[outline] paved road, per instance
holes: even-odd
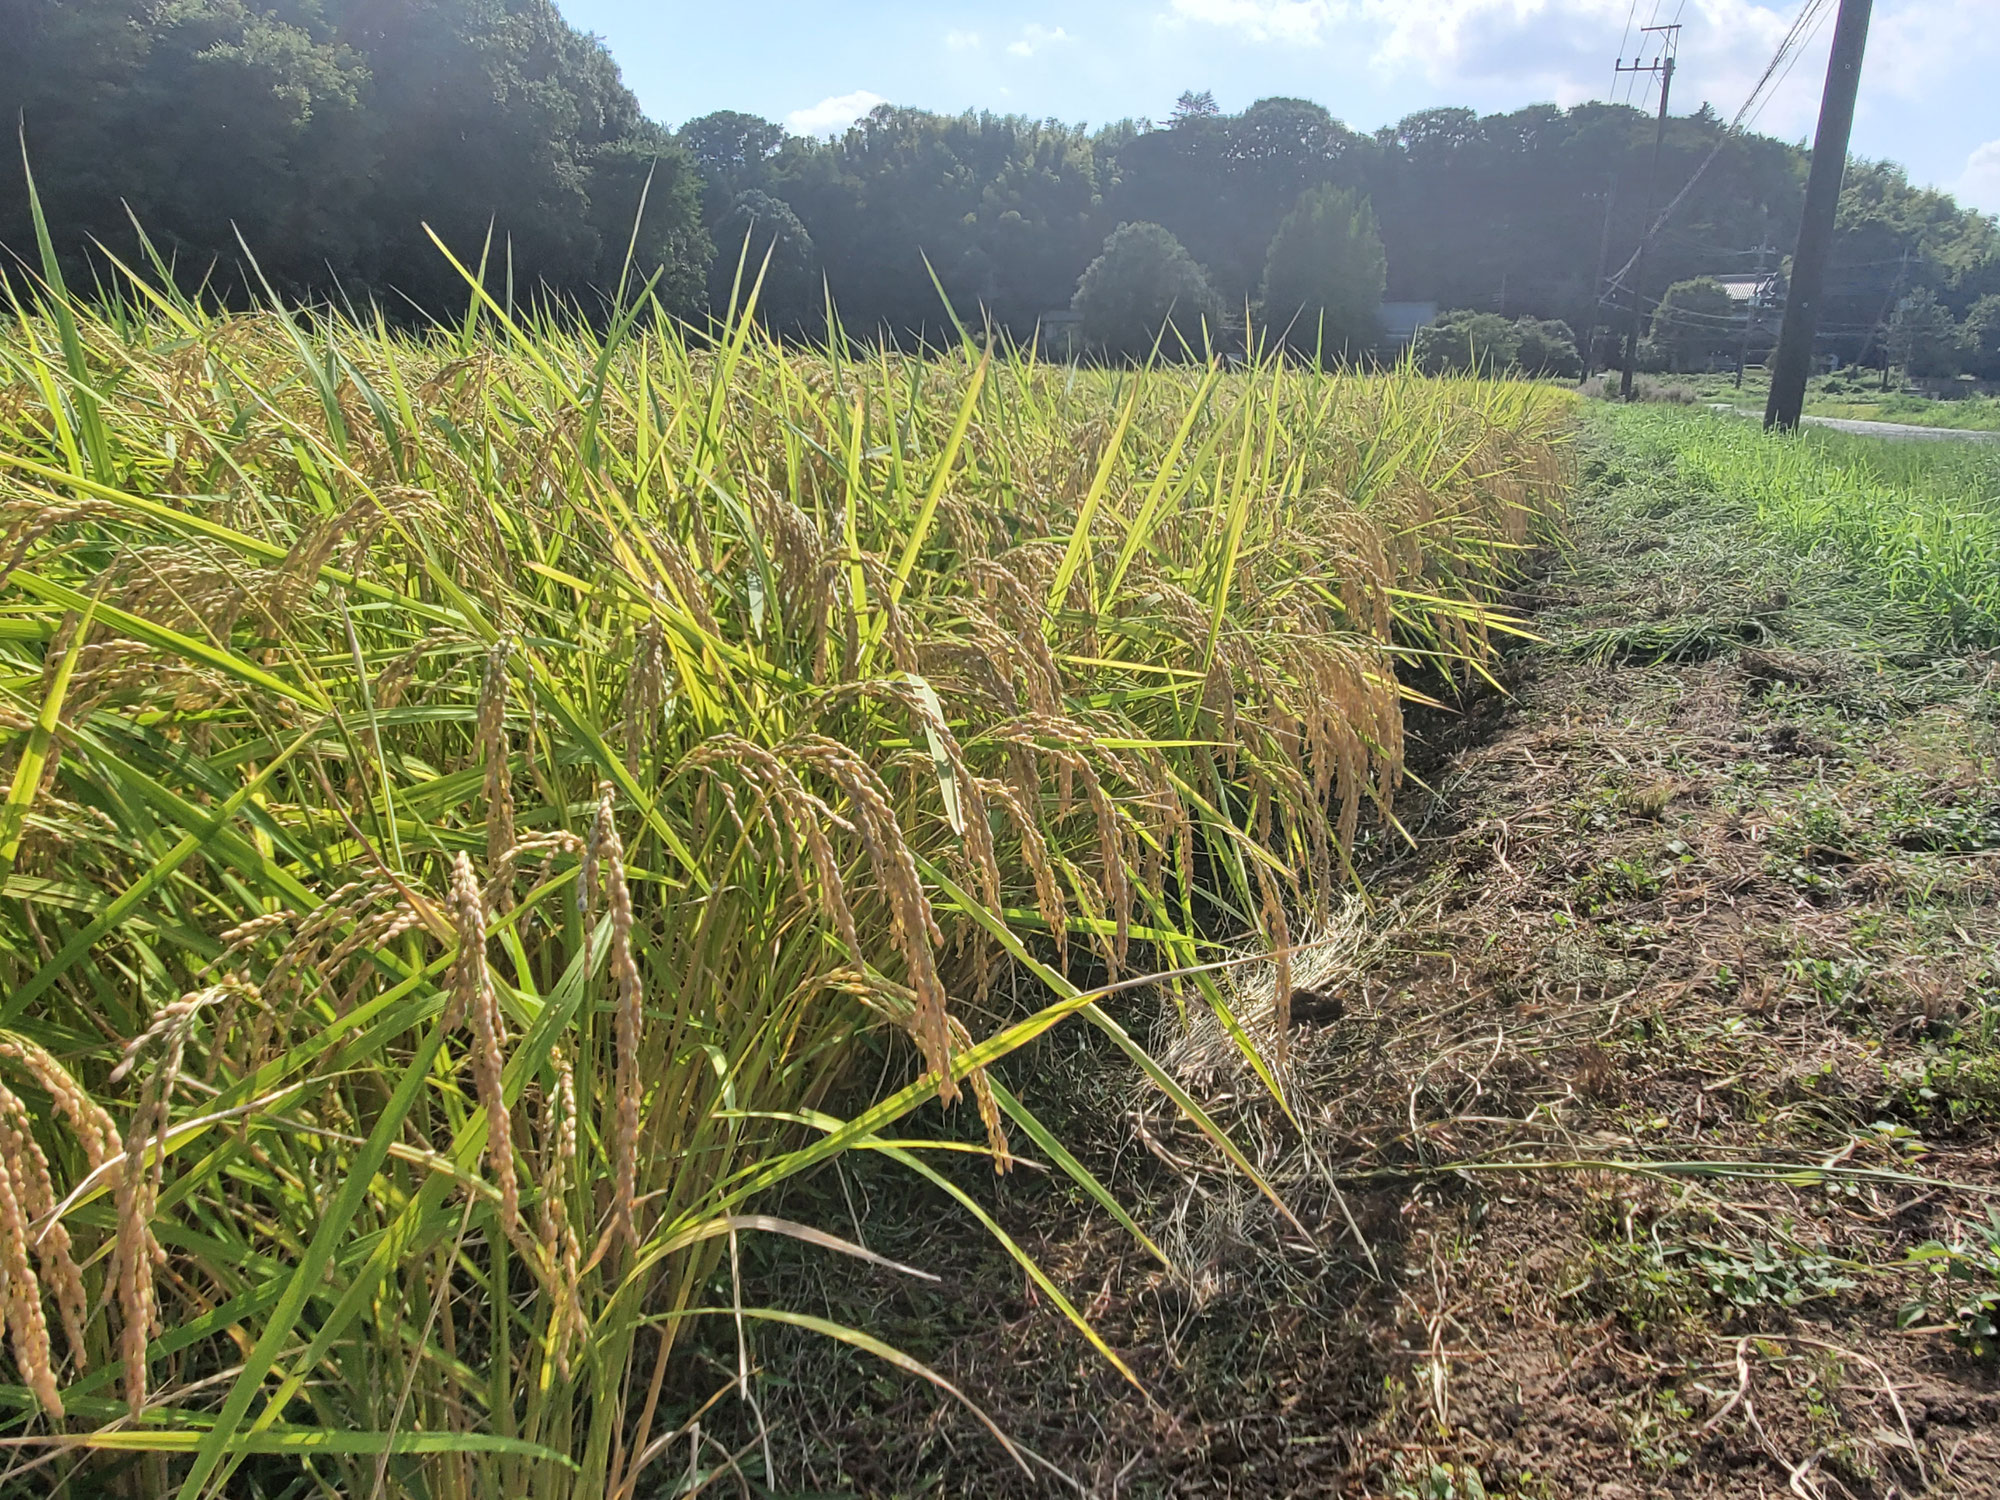
[[[1834,418],[1808,415],[1802,419],[1806,422],[1847,432],[1890,438],[1926,440],[1955,439],[1982,442],[2000,441],[2000,431],[1959,429],[1890,422]]]
[[[1885,438],[1923,440],[1943,440],[1954,439],[1979,442],[2000,442],[2000,431],[1958,429],[1892,422],[1835,418],[1807,414],[1802,420],[1807,423],[1841,431]],[[1754,410],[1723,403],[1711,403],[1715,408],[1747,416],[1760,416]]]

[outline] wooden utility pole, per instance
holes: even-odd
[[[1615,170],[1608,175],[1604,215],[1597,266],[1593,283],[1592,319],[1583,351],[1583,380],[1588,382],[1595,370],[1595,355],[1600,324],[1598,311],[1602,304],[1605,275],[1608,262],[1609,244],[1613,211],[1615,205],[1618,175]]]
[[[1771,246],[1762,237],[1757,251],[1757,284],[1747,302],[1745,313],[1745,326],[1737,357],[1733,385],[1738,389],[1742,388],[1750,345],[1754,333],[1761,328],[1763,299],[1769,281],[1766,265]]]
[[[1679,25],[1675,25],[1644,27],[1642,33],[1664,33],[1661,56],[1650,64],[1642,64],[1638,58],[1630,65],[1618,62],[1615,72],[1657,73],[1660,78],[1660,100],[1656,123],[1656,134],[1648,180],[1640,243],[1632,264],[1631,305],[1620,385],[1621,400],[1632,401],[1640,329],[1644,311],[1644,274],[1647,247],[1652,237],[1658,174],[1668,112],[1671,85],[1676,65]]]
[[[1816,132],[1802,220],[1794,256],[1780,338],[1772,361],[1772,375],[1764,426],[1789,431],[1798,427],[1813,354],[1814,340],[1873,0],[1841,0]]]

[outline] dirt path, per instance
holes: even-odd
[[[845,1267],[773,1270],[760,1295],[867,1327],[934,1364],[1086,1493],[1110,1496],[1845,1496],[2000,1495],[2000,1400],[1990,1319],[2000,1307],[2000,1217],[1982,1238],[2000,1181],[2000,672],[1991,658],[1938,653],[1852,579],[1774,548],[1725,505],[1595,452],[1573,554],[1553,566],[1536,614],[1546,641],[1513,659],[1511,689],[1434,728],[1420,791],[1400,804],[1415,849],[1378,833],[1368,854],[1376,899],[1321,932],[1298,974],[1322,999],[1290,1038],[1288,1077],[1298,1124],[1282,1117],[1213,1031],[1163,1022],[1158,1049],[1250,1149],[1297,1219],[1282,1218],[1082,1034],[1059,1036],[1036,1059],[1038,1097],[1069,1095],[1070,1117],[1051,1117],[1192,1277],[1169,1276],[1099,1211],[1028,1173],[1001,1186],[998,1215],[1148,1385],[1153,1405],[1133,1394],[990,1242],[886,1172],[789,1214],[865,1226],[870,1247],[945,1275],[936,1291]],[[767,1401],[813,1494],[1056,1494],[1068,1486],[1012,1470],[974,1421],[933,1393],[805,1341],[765,1352],[784,1384]],[[1268,974],[1238,997],[1268,1025]]]

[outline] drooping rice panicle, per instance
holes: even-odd
[[[1551,534],[1566,476],[1567,396],[1524,383],[1322,374],[1300,368],[1069,370],[1008,349],[908,355],[778,346],[750,324],[698,342],[652,308],[610,326],[482,300],[461,326],[414,332],[326,313],[220,310],[130,281],[92,305],[37,287],[0,331],[0,856],[10,898],[0,905],[0,1240],[18,1414],[54,1413],[90,1349],[124,1369],[130,1444],[173,1443],[174,1482],[225,1494],[259,1412],[292,1431],[459,1436],[458,1488],[575,1497],[648,1489],[649,1434],[620,1426],[658,1381],[769,1191],[819,1162],[825,1110],[873,1027],[897,1027],[903,1130],[965,1135],[1005,1168],[1005,1007],[1075,1001],[1074,986],[1200,961],[1218,940],[1284,947],[1346,877],[1346,852],[1402,775],[1402,694],[1444,691],[1490,657],[1519,555]],[[385,1470],[349,1440],[314,1453],[321,1484],[368,1494]],[[531,1449],[475,1452],[469,1439],[504,1434]]]

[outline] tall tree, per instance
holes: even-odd
[[[725,109],[688,121],[676,132],[675,140],[690,159],[704,181],[704,211],[711,225],[732,211],[740,194],[769,188],[779,155],[789,138],[783,126],[757,116]]]
[[[1652,319],[1651,337],[1654,344],[1666,357],[1671,368],[1677,371],[1695,370],[1711,359],[1734,349],[1740,336],[1736,305],[1723,285],[1712,277],[1697,277],[1677,282],[1666,289]]]
[[[0,0],[0,118],[21,118],[61,252],[77,260],[94,240],[131,252],[127,207],[192,280],[219,266],[218,289],[250,290],[238,234],[276,290],[296,296],[376,292],[393,306],[444,312],[464,301],[465,287],[431,243],[426,224],[463,256],[476,258],[490,233],[518,288],[583,296],[616,284],[630,253],[639,280],[655,275],[668,299],[690,307],[700,300],[707,257],[694,171],[661,128],[644,119],[603,46],[566,25],[547,0]],[[0,243],[31,249],[24,178],[0,170]]]
[[[745,306],[755,288],[757,314],[767,327],[788,335],[817,332],[823,320],[823,297],[816,252],[810,235],[786,203],[756,189],[742,192],[715,232],[718,252],[710,270],[709,308],[717,314]]]
[[[1912,377],[1939,377],[1957,374],[1965,351],[1959,330],[1948,309],[1929,288],[1922,288],[1901,298],[1891,318],[1885,339],[1890,364],[1899,365]]]
[[[1961,332],[1962,355],[1968,372],[1983,380],[2000,381],[2000,294],[1987,294],[1973,304],[1966,315]]]
[[[1283,337],[1293,349],[1327,359],[1357,359],[1378,341],[1377,317],[1387,280],[1387,261],[1369,200],[1346,190],[1323,186],[1304,191],[1271,240],[1262,289],[1265,326]]]
[[[1201,269],[1174,236],[1159,225],[1141,222],[1122,226],[1106,239],[1102,253],[1081,275],[1073,303],[1087,347],[1113,360],[1142,358],[1158,343],[1164,357],[1180,355],[1183,346],[1202,353],[1219,317],[1220,306]]]
[[[19,121],[58,243],[73,260],[94,240],[130,248],[128,210],[195,277],[219,261],[239,265],[238,229],[250,240],[266,275],[286,290],[325,280],[325,264],[350,270],[371,245],[373,226],[357,208],[378,154],[379,126],[366,115],[373,85],[366,58],[341,38],[316,3],[249,5],[238,0],[186,0],[167,7],[140,0],[0,0],[0,119]],[[0,177],[0,241],[22,249],[32,247],[24,179],[12,163]]]

